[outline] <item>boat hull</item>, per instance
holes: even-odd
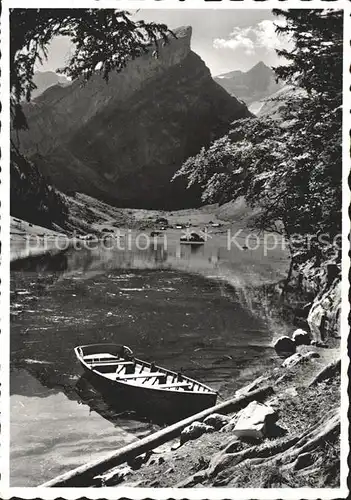
[[[127,384],[105,378],[98,373],[86,367],[84,363],[80,363],[84,370],[86,377],[93,386],[102,396],[107,403],[121,411],[134,411],[140,416],[148,418],[158,423],[171,423],[199,412],[216,404],[217,393],[194,393],[182,391],[177,391],[163,390],[144,387],[137,385]]]
[[[182,241],[181,239],[180,244],[195,245],[204,245],[204,242],[200,241],[199,242],[193,241]]]

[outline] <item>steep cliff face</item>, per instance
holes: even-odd
[[[327,248],[321,248],[317,255],[312,256],[306,259],[303,255],[295,254],[295,262],[291,278],[284,299],[285,308],[294,311],[293,323],[297,326],[309,330],[313,341],[327,343],[331,345],[341,336],[341,301],[342,297],[341,268],[341,250],[333,247]],[[278,285],[275,292],[280,291]]]
[[[341,304],[342,297],[341,280],[341,269],[340,254],[336,254],[331,256],[323,262],[321,264],[312,259],[301,266],[299,271],[301,288],[313,297],[307,318],[307,322],[313,339],[318,342],[326,342],[332,338],[340,336]]]
[[[24,109],[28,116],[29,130],[21,134],[21,146],[25,152],[61,191],[78,190],[117,205],[150,208],[177,208],[193,206],[200,203],[199,190],[186,190],[183,181],[170,182],[173,175],[186,159],[227,131],[229,123],[236,119],[251,115],[245,106],[232,97],[213,81],[206,65],[190,48],[191,28],[187,27],[177,30],[177,38],[161,48],[157,58],[152,51],[130,63],[126,69],[119,74],[112,74],[107,85],[98,75],[84,86],[78,81],[67,87],[51,87]]]

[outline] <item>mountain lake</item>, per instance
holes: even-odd
[[[186,374],[218,390],[221,398],[227,398],[277,360],[272,345],[273,336],[286,333],[289,327],[276,320],[260,286],[278,281],[286,272],[289,263],[286,254],[280,249],[265,255],[261,244],[256,250],[241,251],[236,247],[228,250],[224,233],[200,246],[178,245],[179,237],[170,232],[166,249],[161,242],[146,250],[125,250],[97,247],[93,249],[70,249],[56,255],[44,255],[13,262],[11,268],[11,370],[10,379],[11,445],[11,486],[36,486],[60,474],[156,431],[159,427],[132,414],[116,415],[84,378],[73,351],[76,345],[105,342],[129,345],[138,357]]]

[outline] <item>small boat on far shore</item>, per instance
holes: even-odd
[[[136,358],[127,346],[111,344],[94,344],[90,345],[79,346],[74,349],[77,358],[82,366],[92,385],[104,395],[117,403],[121,402],[126,407],[141,414],[152,418],[156,414],[159,420],[161,415],[165,422],[174,421],[199,412],[216,404],[217,392],[205,385],[184,375]]]
[[[191,232],[190,235],[186,235],[180,238],[180,243],[183,244],[190,244],[194,245],[199,244],[203,244],[205,243],[205,239],[197,233],[195,232]]]

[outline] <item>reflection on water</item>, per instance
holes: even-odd
[[[149,425],[142,430],[137,422],[130,421],[131,426],[117,426],[107,420],[102,423],[100,414],[90,410],[89,406],[82,404],[77,404],[77,399],[71,400],[67,398],[67,394],[51,389],[45,389],[37,380],[24,370],[15,370],[11,375],[11,385],[23,384],[28,395],[14,393],[11,397],[11,445],[12,483],[18,485],[37,485],[47,478],[54,476],[105,454],[144,435],[151,430]]]
[[[261,276],[254,267],[258,260],[252,252],[241,259],[239,254],[214,244],[195,247],[169,244],[167,250],[162,246],[143,251],[126,251],[99,249],[69,250],[54,257],[36,257],[27,262],[13,263],[11,277],[12,318],[11,333],[11,480],[12,486],[37,485],[62,472],[119,447],[154,430],[156,426],[127,415],[117,415],[81,377],[81,370],[74,356],[73,348],[81,343],[114,342],[130,345],[138,356],[177,371],[183,369],[186,374],[219,390],[224,398],[230,395],[264,365],[273,363],[274,355],[270,346],[272,333],[268,319],[260,318],[244,307],[241,285],[265,279],[274,264],[277,275],[282,256],[277,256],[275,261],[263,260]],[[239,285],[233,289],[224,278]]]
[[[166,234],[152,240],[146,249],[138,249],[138,240],[140,247],[141,241],[137,232],[133,232],[123,241],[107,240],[105,245],[94,242],[78,242],[73,243],[80,249],[71,248],[57,255],[45,256],[38,256],[31,259],[16,261],[11,264],[12,270],[48,270],[57,271],[62,270],[66,273],[81,271],[100,271],[121,268],[125,269],[168,268],[196,272],[206,275],[212,275],[234,280],[237,286],[244,280],[246,285],[278,281],[286,273],[288,262],[286,252],[282,250],[282,244],[277,243],[276,249],[267,250],[263,242],[263,235],[257,245],[257,236],[252,241],[240,235],[234,238],[235,231],[208,235],[208,241],[203,245],[185,245],[179,244],[179,231],[169,230]],[[249,243],[255,249],[238,250],[245,243]]]

